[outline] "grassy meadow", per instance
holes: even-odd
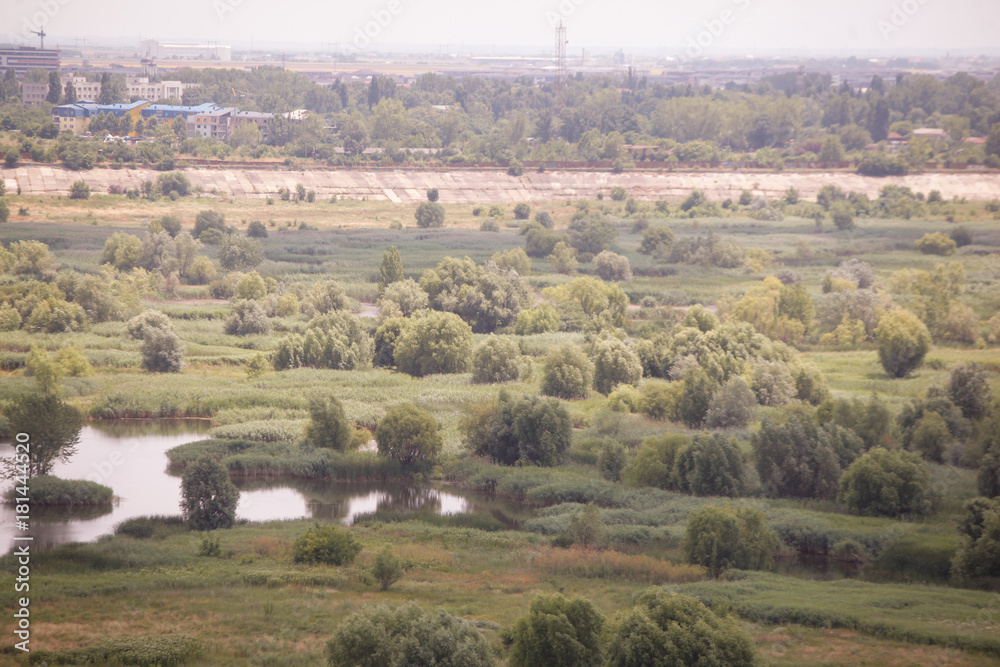
[[[0,332],[0,404],[38,389],[23,367],[30,348],[78,347],[93,367],[92,375],[64,378],[60,395],[92,419],[191,417],[211,419],[215,441],[182,446],[169,454],[178,467],[205,453],[222,460],[232,474],[263,477],[293,474],[359,479],[398,474],[369,453],[304,452],[297,445],[308,419],[308,397],[327,390],[340,397],[349,420],[370,432],[396,403],[412,402],[438,419],[444,443],[440,462],[418,481],[489,491],[522,504],[527,517],[516,530],[499,530],[488,521],[377,515],[350,528],[364,548],[354,564],[342,567],[293,564],[290,545],[312,522],[244,523],[217,533],[221,554],[199,556],[203,535],[168,521],[156,521],[150,537],[120,533],[89,544],[67,544],[32,556],[32,650],[63,651],[99,644],[111,638],[183,637],[197,647],[183,664],[285,666],[323,664],[324,645],[339,621],[370,603],[416,603],[468,618],[483,632],[501,661],[506,655],[504,635],[539,592],[583,595],[610,619],[651,585],[695,596],[720,613],[733,614],[750,630],[764,665],[1000,665],[1000,587],[976,591],[955,586],[948,573],[964,501],[975,496],[975,469],[932,463],[928,467],[941,500],[933,514],[912,521],[853,516],[831,501],[753,497],[720,501],[604,480],[596,464],[601,443],[613,439],[634,453],[646,437],[667,432],[694,433],[682,425],[609,410],[598,392],[568,403],[574,439],[565,463],[552,468],[499,466],[469,455],[458,428],[469,407],[497,395],[498,386],[474,384],[470,373],[415,378],[386,368],[346,371],[300,368],[248,378],[246,363],[256,352],[273,353],[283,335],[304,329],[305,316],[274,317],[270,334],[239,336],[224,333],[230,302],[212,298],[206,285],[181,285],[173,296],[147,296],[142,305],[165,313],[187,349],[181,373],[154,374],[141,369],[140,341],[127,339],[125,322],[103,322],[72,333]],[[1000,308],[1000,221],[980,203],[955,202],[921,219],[861,219],[851,232],[795,216],[768,222],[735,213],[720,217],[662,219],[650,207],[627,217],[623,202],[589,202],[607,213],[619,231],[610,249],[629,258],[635,278],[621,285],[630,299],[631,331],[679,319],[691,304],[715,305],[742,294],[782,268],[794,270],[817,301],[824,275],[851,257],[871,264],[881,285],[899,269],[930,269],[944,261],[959,262],[965,268],[967,288],[960,300],[972,308],[983,326]],[[261,275],[287,285],[337,279],[366,315],[372,315],[382,255],[396,245],[407,277],[417,278],[449,255],[485,262],[495,253],[525,246],[509,207],[497,233],[483,232],[469,206],[445,205],[447,221],[442,229],[416,229],[411,206],[359,201],[300,203],[194,197],[152,202],[98,194],[84,202],[58,197],[19,197],[16,204],[29,210],[0,225],[0,244],[32,239],[46,242],[64,269],[94,274],[106,239],[115,231],[143,235],[146,221],[167,214],[180,216],[189,231],[199,210],[216,209],[239,231],[257,219],[267,226]],[[798,551],[833,555],[834,545],[848,539],[863,545],[871,557],[863,572],[849,579],[770,572],[729,572],[717,581],[683,560],[682,543],[688,514],[706,504],[720,502],[761,508],[782,541],[781,556],[792,560]],[[817,366],[837,399],[880,395],[894,412],[943,383],[957,364],[974,360],[987,368],[995,396],[1000,388],[1000,349],[994,344],[936,343],[923,366],[906,379],[893,379],[882,370],[874,343],[841,349],[810,341],[797,344],[795,355]],[[773,255],[770,267],[722,269],[689,264],[663,264],[637,251],[643,236],[639,217],[652,226],[667,224],[681,241],[710,233]],[[584,344],[582,331],[516,337],[529,372],[503,388],[513,393],[538,394],[544,356],[566,342]],[[597,503],[607,534],[603,550],[552,546],[583,504]],[[974,241],[948,258],[920,254],[913,245],[918,238],[962,224]],[[407,565],[405,577],[381,593],[368,571],[377,551],[388,544]],[[556,272],[548,259],[533,259],[527,281],[534,293],[572,279]],[[566,227],[576,209],[572,204],[539,202],[531,207],[552,213],[557,231]],[[758,419],[747,429],[732,431],[747,458]],[[0,665],[25,664],[6,641],[0,649]],[[4,585],[0,605],[13,607],[11,587]],[[597,275],[592,263],[580,263],[580,275]],[[201,253],[216,260],[218,248],[207,244]],[[778,414],[778,408],[759,407],[757,416]],[[9,573],[15,562],[5,555],[0,564]],[[363,318],[374,333],[375,318]]]

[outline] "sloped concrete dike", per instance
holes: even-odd
[[[774,199],[793,186],[803,199],[814,199],[820,188],[828,184],[876,198],[884,185],[895,184],[925,193],[937,189],[945,199],[991,200],[1000,198],[1000,173],[980,172],[931,172],[897,177],[875,178],[840,172],[628,172],[624,173],[564,171],[530,172],[516,178],[502,171],[456,170],[452,171],[334,170],[288,170],[214,169],[184,169],[193,186],[203,192],[239,198],[277,197],[280,188],[294,189],[298,183],[316,192],[318,198],[341,198],[379,200],[406,203],[424,201],[427,188],[438,188],[442,203],[481,203],[583,199],[592,199],[616,186],[624,187],[630,196],[640,200],[677,199],[685,197],[693,188],[704,190],[711,199],[735,198],[746,189]],[[161,172],[147,169],[98,169],[76,172],[49,166],[30,166],[0,170],[9,192],[36,195],[67,195],[73,181],[84,180],[94,193],[106,193],[113,184],[128,189],[139,188],[144,180],[155,181]]]

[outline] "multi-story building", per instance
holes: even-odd
[[[177,81],[150,82],[148,77],[140,76],[127,76],[126,81],[127,93],[130,99],[158,100],[163,99],[182,99],[185,89],[201,85],[196,83],[184,83]],[[73,84],[77,101],[93,101],[99,99],[102,89],[100,81],[88,81],[85,77],[62,75],[61,80],[64,97],[69,83]],[[22,86],[22,103],[26,106],[37,106],[46,99],[49,91],[48,81],[42,82],[25,82]]]
[[[60,69],[60,50],[56,49],[47,50],[30,47],[9,47],[0,49],[0,70],[13,69],[18,77],[23,79],[26,72],[30,69],[41,69],[49,71]]]
[[[143,58],[158,59],[205,59],[225,61],[232,61],[232,47],[224,45],[202,45],[196,44],[162,43],[155,40],[144,40],[141,44],[140,52]]]
[[[101,85],[99,81],[89,81],[84,77],[68,75],[60,76],[62,87],[62,97],[66,95],[68,84],[72,83],[75,93],[76,99],[82,101],[93,101],[99,98],[101,90]],[[38,106],[41,102],[45,101],[49,91],[49,84],[47,80],[43,82],[26,82],[22,84],[22,103],[26,106]]]
[[[53,121],[61,132],[67,130],[77,134],[86,133],[91,119],[102,114],[110,114],[116,117],[121,118],[127,115],[131,117],[133,125],[142,117],[142,110],[151,105],[149,101],[138,101],[129,103],[102,105],[91,102],[83,102],[57,106],[53,108],[52,113]]]
[[[236,110],[232,108],[217,107],[209,110],[188,116],[188,137],[213,137],[219,141],[228,141],[232,128],[232,115]]]
[[[179,117],[188,120],[192,114],[197,114],[206,112],[218,107],[215,103],[205,103],[195,106],[182,106],[159,104],[152,104],[142,109],[142,117],[147,121],[154,118],[159,122],[165,121],[170,122]]]

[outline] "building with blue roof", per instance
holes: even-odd
[[[109,114],[121,119],[126,115],[131,117],[133,125],[141,118],[142,110],[151,105],[149,101],[141,100],[134,102],[103,105],[90,101],[83,101],[72,104],[66,104],[54,107],[52,111],[53,122],[58,127],[60,132],[69,130],[75,134],[82,134],[86,132],[92,118],[102,114]]]

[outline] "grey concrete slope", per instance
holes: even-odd
[[[482,203],[594,198],[616,186],[625,187],[630,196],[643,200],[684,198],[693,188],[705,190],[711,199],[735,198],[745,188],[775,199],[791,187],[797,188],[804,199],[814,199],[821,186],[832,183],[844,189],[876,197],[883,186],[893,184],[910,187],[918,193],[938,189],[946,199],[962,197],[972,200],[1000,199],[1000,173],[925,173],[900,177],[872,178],[844,172],[662,172],[629,172],[618,174],[603,172],[554,171],[513,177],[502,171],[456,171],[266,170],[214,169],[184,169],[195,188],[238,198],[276,197],[280,187],[292,189],[299,183],[316,192],[318,198],[337,197],[411,203],[425,200],[425,190],[438,187],[442,203]],[[155,181],[160,171],[99,168],[79,173],[51,166],[31,166],[0,170],[0,177],[6,181],[7,191],[36,195],[66,195],[75,180],[85,180],[94,193],[106,193],[111,185],[137,189],[144,180]]]

